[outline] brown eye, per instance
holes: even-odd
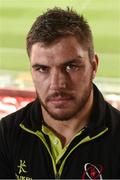
[[[79,66],[74,64],[70,64],[66,66],[66,71],[68,72],[73,71],[77,71],[79,68]]]
[[[39,71],[41,73],[48,73],[49,72],[49,68],[45,66],[40,66],[36,68],[36,71]]]

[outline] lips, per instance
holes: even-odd
[[[58,105],[59,106],[60,105],[62,107],[70,102],[74,99],[74,96],[72,94],[60,91],[57,91],[53,93],[46,98],[46,103],[50,103],[54,105]]]
[[[50,99],[49,98],[49,102],[56,105],[65,105],[65,103],[67,103],[71,101],[73,99],[69,97],[55,97]]]
[[[67,101],[72,99],[69,98],[53,98],[48,101],[58,101],[56,102],[61,101]]]

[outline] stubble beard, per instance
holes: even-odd
[[[51,110],[50,109],[41,99],[39,94],[37,91],[37,96],[42,107],[48,114],[51,117],[55,120],[60,121],[68,121],[74,117],[76,117],[85,107],[85,106],[89,100],[91,93],[92,89],[92,85],[93,86],[91,81],[90,80],[88,87],[86,87],[86,89],[83,93],[83,95],[80,100],[80,101],[77,106],[77,107],[70,111],[64,112],[63,110],[62,112],[62,108],[64,111],[64,107],[59,107],[60,110],[61,108],[61,112],[60,114],[56,113]],[[75,100],[75,97],[73,97],[73,100]]]

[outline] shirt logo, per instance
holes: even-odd
[[[28,171],[27,172],[27,168],[26,161],[24,160],[20,160],[19,163],[18,167],[17,165],[18,171],[18,175],[16,172],[15,175],[17,180],[32,180],[32,178],[27,176],[26,175]]]
[[[20,160],[20,164],[17,166],[19,169],[19,174],[23,173],[22,172],[26,173],[28,171],[24,170],[26,169],[26,164],[25,160]]]
[[[90,163],[86,163],[84,166],[84,170],[82,176],[82,180],[88,179],[89,178],[91,180],[97,180],[95,179],[99,180],[97,179],[102,180],[103,180],[102,176],[103,168],[101,165],[96,166]]]

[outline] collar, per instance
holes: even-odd
[[[40,130],[41,130],[42,126],[43,119],[41,107],[40,103],[37,97],[33,102],[29,103],[24,109],[23,107],[24,112],[23,113],[24,118],[21,124],[22,124],[27,128],[35,132],[35,131]]]
[[[88,124],[88,132],[90,136],[91,137],[92,137],[99,133],[103,131],[108,127],[107,124],[107,119],[106,115],[108,114],[107,111],[106,101],[105,101],[103,96],[96,86],[96,85],[93,84],[93,92],[94,96],[93,107],[91,113],[90,120]]]

